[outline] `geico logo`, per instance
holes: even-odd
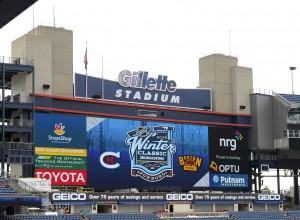
[[[219,146],[222,147],[230,147],[231,151],[235,151],[237,146],[236,145],[236,139],[230,139],[220,138],[219,141]]]
[[[77,200],[86,200],[86,194],[84,193],[53,193],[53,197],[52,195],[53,200],[74,200],[72,201]]]
[[[238,173],[239,171],[239,165],[225,165],[221,164],[220,166],[219,164],[219,171],[222,172],[226,173],[227,172],[231,172]]]
[[[277,195],[269,194],[259,194],[258,196],[258,200],[280,200],[280,195],[276,194]]]
[[[193,194],[167,194],[166,197],[167,200],[193,200]]]
[[[68,172],[43,172],[37,171],[36,174],[37,178],[47,179],[52,180],[53,178],[55,182],[61,182],[66,183],[71,182],[82,183],[86,183],[86,181],[82,173]]]
[[[120,158],[120,152],[104,152],[106,153],[102,153],[99,159],[101,165],[106,168],[109,169],[115,169],[119,167],[120,165],[120,164],[116,162],[116,158]]]

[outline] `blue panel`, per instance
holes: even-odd
[[[163,123],[114,119],[105,119],[87,132],[88,146],[88,186],[97,189],[132,188],[147,188],[166,187],[191,188],[208,172],[208,128],[204,126]],[[102,154],[107,155],[101,159]]]
[[[247,151],[248,140],[245,131],[240,131],[243,135],[243,141],[235,141],[236,129],[228,128],[209,128],[205,126],[157,122],[103,118],[102,120],[87,132],[88,154],[88,186],[99,190],[104,189],[136,188],[141,189],[170,189],[174,188],[184,190],[211,189],[234,190],[245,190],[249,187]],[[224,146],[218,145],[220,137],[230,139],[232,146]],[[214,170],[210,165],[213,160],[219,168]],[[238,180],[240,184],[233,184]]]
[[[86,148],[86,139],[85,135],[86,129],[86,122],[84,116],[77,116],[57,114],[35,113],[35,127],[34,125],[35,133],[35,146],[53,147],[70,148]]]
[[[237,203],[236,201],[232,201],[220,200],[212,200],[210,201],[194,201],[191,203],[196,204],[233,204]]]
[[[276,201],[262,200],[260,201],[253,201],[254,204],[281,204],[284,202],[280,201],[276,200]]]
[[[56,201],[52,201],[53,204],[64,205],[93,205],[97,203],[95,202],[83,202],[85,201],[81,202],[77,202],[71,201],[66,202]]]
[[[178,89],[174,92],[161,91],[145,89],[128,87],[124,87],[120,86],[117,82],[109,80],[104,79],[104,83],[102,85],[102,79],[89,76],[86,76],[79,74],[75,74],[75,97],[86,97],[86,86],[85,82],[87,77],[87,88],[88,86],[87,97],[90,98],[103,98],[107,100],[119,101],[123,102],[132,103],[139,103],[155,105],[168,106],[202,109],[211,110],[211,89]],[[102,94],[102,86],[104,89],[104,94]]]

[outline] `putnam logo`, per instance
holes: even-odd
[[[63,123],[58,123],[60,124],[55,124],[55,128],[54,132],[55,134],[60,136],[64,134],[65,133],[64,128],[66,127],[61,124]]]
[[[188,171],[197,172],[198,170],[198,168],[200,168],[202,164],[202,158],[195,156],[189,155],[186,155],[178,157],[179,163],[183,168],[184,171]]]
[[[248,176],[244,174],[214,174],[210,176],[210,182],[212,187],[248,187]]]

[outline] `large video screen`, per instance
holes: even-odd
[[[80,185],[93,188],[97,190],[109,190],[131,188],[136,188],[140,190],[204,190],[243,191],[249,189],[249,168],[247,156],[248,148],[248,130],[243,128],[217,127],[212,127],[188,124],[168,123],[153,121],[130,120],[114,118],[105,118],[54,114],[36,113],[35,122],[40,126],[35,126],[36,130],[35,149],[35,173],[36,177],[51,178],[52,185]],[[72,140],[68,143],[61,141],[66,139]],[[52,143],[53,139],[57,141]]]

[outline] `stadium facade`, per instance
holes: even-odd
[[[121,70],[116,75],[117,81],[97,78],[78,73],[73,73],[73,32],[62,28],[39,26],[12,42],[12,57],[2,57],[0,66],[2,95],[1,159],[2,174],[9,173],[12,178],[33,177],[50,180],[53,186],[75,187],[93,189],[95,192],[54,192],[49,195],[50,203],[59,205],[68,204],[74,213],[84,206],[92,206],[94,211],[124,212],[126,209],[134,212],[159,210],[176,212],[181,211],[227,210],[231,211],[246,210],[282,210],[283,197],[280,193],[280,169],[290,170],[294,177],[295,186],[298,186],[298,156],[299,127],[297,95],[276,94],[260,90],[253,90],[252,68],[238,66],[238,58],[219,54],[213,54],[199,59],[199,74],[200,88],[190,89],[179,89],[172,77],[138,70]],[[262,166],[277,169],[277,194],[260,194],[263,177]],[[294,204],[299,205],[298,187],[294,187]],[[223,192],[219,194],[204,193],[211,191]],[[133,189],[141,193],[128,192]]]

